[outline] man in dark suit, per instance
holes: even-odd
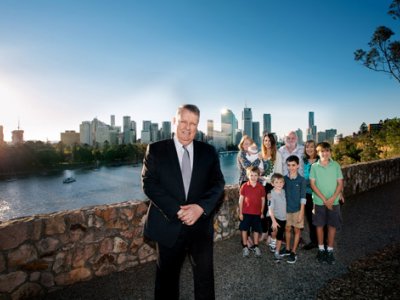
[[[186,256],[189,255],[193,271],[195,299],[214,299],[213,242],[213,218],[216,207],[223,195],[225,182],[220,167],[219,157],[213,146],[194,140],[199,122],[200,112],[197,106],[188,104],[179,107],[173,121],[175,128],[174,138],[153,143],[148,146],[144,160],[142,174],[142,180],[143,190],[150,200],[150,204],[144,230],[145,236],[157,242],[157,252],[158,256],[155,289],[155,299],[179,299],[179,280],[181,268]]]

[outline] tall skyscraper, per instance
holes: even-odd
[[[132,120],[131,121],[131,141],[132,143],[136,143],[137,139],[137,132],[136,125],[136,121]]]
[[[259,146],[261,145],[260,132],[260,123],[258,122],[252,122],[252,126],[253,138],[254,142]]]
[[[23,137],[24,131],[22,130],[20,130],[20,123],[18,120],[18,129],[12,131],[12,144],[14,145],[19,144],[24,142]]]
[[[83,144],[92,145],[91,140],[92,142],[91,133],[91,123],[88,121],[83,121],[80,125],[80,144]]]
[[[167,139],[171,138],[171,122],[169,121],[163,121],[160,135],[161,140]]]
[[[299,144],[303,144],[304,143],[303,138],[303,131],[299,128],[295,131],[298,138],[298,142]]]
[[[310,110],[308,117],[308,128],[313,128],[314,124],[315,126],[314,119],[314,112],[311,112]]]
[[[221,114],[221,132],[226,135],[227,145],[233,145],[234,143],[234,136],[235,130],[238,128],[237,123],[238,123],[236,118],[232,111],[229,109],[225,109]]]
[[[114,127],[115,127],[115,115],[111,115],[110,119],[111,123],[111,126]]]
[[[263,114],[263,134],[266,133],[272,133],[271,124],[271,114]]]
[[[143,121],[143,124],[141,134],[141,143],[147,144],[151,142],[151,121]]]
[[[123,142],[124,144],[128,144],[132,143],[131,123],[131,117],[129,116],[123,116]]]
[[[317,139],[317,127],[314,122],[314,112],[309,112],[308,117],[308,121],[307,136],[307,140],[312,140],[316,141]]]
[[[151,142],[155,142],[159,140],[159,132],[158,123],[151,123]]]
[[[245,107],[242,113],[242,119],[243,135],[247,135],[253,138],[253,134],[252,113],[251,108],[249,108]]]
[[[213,140],[214,130],[214,121],[212,120],[207,120],[207,141],[209,141]]]

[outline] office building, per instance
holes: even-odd
[[[159,140],[159,132],[158,123],[151,123],[151,142],[155,142]]]
[[[260,147],[261,143],[260,134],[260,123],[258,122],[252,122],[252,127],[253,139],[256,144]]]
[[[142,125],[141,138],[141,143],[148,144],[151,142],[151,121],[145,120],[147,121],[143,121]]]
[[[297,136],[298,140],[298,144],[302,144],[304,143],[303,136],[303,132],[300,128],[295,131],[295,132]]]
[[[335,129],[329,129],[325,130],[326,137],[326,141],[332,144],[334,142],[334,138],[337,133],[337,130]]]
[[[242,121],[243,135],[247,135],[253,138],[253,134],[252,113],[251,108],[249,108],[245,107],[242,113]]]
[[[235,116],[231,110],[229,109],[224,109],[221,115],[221,132],[226,135],[227,145],[233,145],[234,143],[234,133],[238,126],[238,122]]]
[[[160,130],[160,139],[163,140],[171,138],[171,122],[169,121],[163,121],[162,124],[162,126]]]
[[[115,127],[115,115],[111,115],[110,119],[111,123],[111,127]]]
[[[214,126],[214,121],[212,120],[207,120],[207,140],[208,142],[212,140],[213,140]]]
[[[77,132],[73,130],[66,130],[66,131],[60,134],[60,140],[64,145],[68,146],[72,146],[80,143],[80,133]]]
[[[272,133],[271,122],[271,114],[263,114],[263,134],[266,133]]]

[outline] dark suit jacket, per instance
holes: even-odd
[[[165,246],[170,247],[174,245],[183,226],[182,222],[177,217],[177,213],[180,209],[180,205],[191,204],[197,204],[204,209],[204,214],[190,229],[195,234],[213,234],[213,218],[215,209],[217,205],[222,198],[225,182],[220,167],[219,157],[213,146],[199,141],[193,141],[193,165],[191,181],[188,193],[188,198],[186,202],[185,197],[184,187],[180,166],[173,138],[148,145],[143,164],[142,177],[142,184],[144,192],[150,200],[150,204],[144,229],[145,236]]]

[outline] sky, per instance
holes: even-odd
[[[94,1],[68,0],[51,1],[37,0],[0,0],[0,123],[3,127],[5,141],[11,141],[11,131],[20,126],[26,140],[59,141],[61,132],[68,130],[79,131],[79,123],[97,118],[110,125],[110,115],[115,115],[117,126],[122,126],[122,117],[127,115],[137,122],[137,128],[140,133],[143,119],[158,123],[172,120],[177,107],[185,102],[198,105],[201,111],[199,129],[205,131],[208,118],[214,120],[216,130],[220,129],[221,111],[225,108],[232,109],[242,129],[241,117],[244,106],[252,108],[253,121],[259,121],[262,129],[262,115],[269,112],[272,117],[272,130],[280,136],[299,128],[305,132],[308,125],[308,112],[313,110],[318,131],[334,128],[345,136],[357,131],[362,123],[376,123],[382,120],[400,116],[400,84],[388,75],[369,70],[354,60],[354,51],[360,48],[367,50],[371,36],[378,26],[385,25],[395,32],[400,30],[400,21],[393,20],[387,14],[391,0],[337,0],[333,1],[299,0],[278,1],[266,0],[167,0]],[[399,40],[398,32],[393,38]]]

